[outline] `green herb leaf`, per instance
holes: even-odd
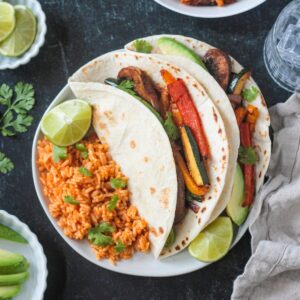
[[[81,151],[82,152],[83,151],[87,151],[87,149],[84,144],[80,143],[77,143],[75,146],[77,150]]]
[[[125,188],[127,184],[126,182],[119,178],[114,178],[110,180],[110,183],[113,189],[116,189]]]
[[[176,235],[175,230],[176,229],[172,228],[165,243],[164,247],[167,248],[173,245],[175,241]]]
[[[133,41],[133,45],[135,49],[137,52],[146,53],[151,53],[151,52],[153,48],[151,44],[145,40],[140,39]]]
[[[113,245],[115,243],[114,242],[111,236],[105,235],[105,233],[110,233],[114,232],[114,228],[108,223],[106,222],[102,222],[93,228],[89,229],[88,236],[89,241],[94,245],[103,246]]]
[[[131,80],[122,80],[118,86],[120,88],[128,90],[130,90],[132,91],[128,91],[133,93],[136,94],[135,91],[132,90],[133,89],[134,85],[134,82]]]
[[[7,157],[6,157],[4,153],[0,152],[0,173],[6,174],[7,173],[13,170],[14,169],[14,165],[11,160]]]
[[[179,131],[173,120],[171,112],[167,112],[167,117],[165,121],[164,122],[164,128],[168,136],[171,141],[174,141],[178,139],[180,135],[179,136]]]
[[[120,253],[124,251],[126,247],[125,246],[120,239],[119,239],[117,244],[114,248],[117,253]]]
[[[11,101],[13,94],[13,90],[7,85],[6,84],[2,84],[0,88],[0,104],[2,105],[9,106],[11,105]]]
[[[254,148],[252,147],[244,148],[246,147],[240,146],[239,151],[239,161],[243,164],[247,164],[252,165],[256,163],[258,159]]]
[[[33,118],[27,114],[33,107],[35,103],[34,94],[34,90],[31,84],[19,82],[14,88],[15,94],[15,98],[13,101],[13,91],[7,84],[2,84],[0,88],[0,105],[5,106],[4,112],[0,118],[0,131],[3,136],[12,136],[17,133],[21,133],[26,132],[28,127],[32,124]]]
[[[65,196],[64,198],[64,202],[67,203],[74,205],[77,205],[81,203],[77,201],[73,198],[74,197],[67,195],[69,196]]]
[[[75,145],[75,148],[81,152],[81,156],[85,159],[89,158],[88,157],[88,151],[84,144],[80,143],[79,143]]]
[[[32,85],[31,84],[19,82],[15,87],[16,99],[13,104],[13,108],[17,114],[24,114],[33,108],[35,102],[34,95],[35,93]]]
[[[67,149],[66,147],[62,147],[54,145],[53,146],[53,158],[56,163],[57,163],[61,160],[63,160],[67,158]]]
[[[113,211],[114,210],[116,206],[118,201],[119,201],[119,196],[117,195],[113,195],[111,199],[108,204],[108,207],[107,207],[109,211]]]
[[[259,93],[259,90],[254,86],[252,86],[252,87],[248,89],[244,89],[244,92],[243,90],[242,95],[243,99],[247,100],[249,102],[253,102],[256,98]]]
[[[79,172],[83,175],[89,177],[93,176],[92,175],[89,170],[84,167],[81,166],[79,169]]]

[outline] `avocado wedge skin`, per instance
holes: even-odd
[[[247,217],[249,212],[249,208],[247,207],[243,207],[245,188],[243,173],[238,163],[235,171],[233,188],[230,200],[227,206],[226,211],[227,215],[231,218],[234,223],[239,226],[243,224]]]
[[[157,45],[160,50],[161,50],[162,54],[169,55],[175,55],[184,57],[193,61],[198,64],[203,68],[207,71],[207,69],[201,58],[192,50],[187,47],[183,44],[170,37],[162,37],[157,41]]]
[[[26,259],[23,255],[17,254],[4,250],[0,249],[0,275],[11,274],[19,273],[23,272],[27,270],[29,266],[29,264]]]
[[[27,272],[23,272],[21,273],[12,274],[4,275],[0,275],[0,286],[6,286],[17,285],[22,283],[29,277],[29,273]]]
[[[1,286],[0,289],[0,300],[8,299],[15,296],[20,292],[21,288],[21,286],[19,285],[16,285],[12,286]]]

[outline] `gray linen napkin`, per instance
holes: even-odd
[[[250,215],[250,225],[249,229],[252,236],[252,255],[245,268],[244,273],[235,280],[233,289],[232,300],[243,299],[268,299],[277,300],[300,299],[300,150],[300,94],[294,94],[286,103],[278,104],[270,109],[272,127],[274,131],[274,137],[271,161],[267,175],[269,179],[257,196]]]

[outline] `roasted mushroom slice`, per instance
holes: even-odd
[[[145,72],[138,68],[136,67],[131,66],[124,68],[119,71],[118,78],[125,78],[133,81],[134,83],[134,89],[137,94],[145,100],[149,102],[157,111],[161,113],[162,112],[160,100],[154,84],[150,77]]]
[[[222,88],[226,91],[228,87],[230,81],[231,71],[231,61],[228,55],[222,51],[218,49],[215,48],[213,49],[208,50],[204,57],[204,62],[210,74],[215,78]]]

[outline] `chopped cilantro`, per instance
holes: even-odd
[[[66,147],[62,147],[54,145],[53,146],[53,158],[56,163],[57,163],[61,160],[63,160],[67,158],[67,149]]]
[[[108,223],[107,222],[104,222],[100,223],[96,226],[92,228],[90,228],[88,234],[88,238],[91,243],[95,245],[102,246],[106,246],[115,244],[111,236],[104,234],[109,234],[113,232],[114,232],[114,228]]]
[[[137,52],[146,53],[151,53],[151,52],[153,48],[151,44],[145,40],[140,39],[133,41],[133,45],[135,49]]]
[[[111,199],[108,204],[108,209],[109,211],[113,211],[114,210],[116,206],[118,201],[119,201],[119,199],[118,195],[113,195]]]
[[[252,165],[256,163],[258,159],[254,148],[252,147],[250,147],[246,148],[246,147],[240,146],[239,151],[239,161],[243,164],[248,164]]]
[[[118,189],[126,187],[127,183],[121,179],[119,178],[114,178],[110,180],[110,183],[113,189]]]
[[[93,176],[92,175],[89,170],[84,167],[81,166],[79,169],[79,172],[83,175],[89,177]]]
[[[246,89],[242,92],[242,95],[243,99],[247,100],[249,102],[253,102],[256,98],[259,93],[259,90],[254,86],[250,87],[252,88]]]
[[[88,150],[85,146],[85,145],[81,143],[77,143],[75,146],[75,148],[81,152],[81,154],[82,158],[87,159],[88,157]]]
[[[170,140],[173,141],[177,140],[179,137],[179,132],[177,127],[174,122],[172,117],[172,113],[171,112],[167,112],[167,117],[165,121],[164,122],[164,128]]]
[[[126,247],[125,246],[121,240],[119,239],[117,244],[114,248],[117,253],[120,253],[124,251]]]
[[[64,202],[67,203],[74,205],[76,205],[81,204],[73,198],[74,197],[67,195],[69,196],[65,196],[64,198]]]

